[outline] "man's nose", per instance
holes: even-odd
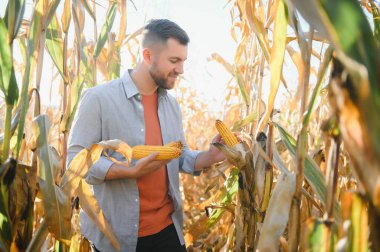
[[[183,74],[184,70],[183,67],[183,63],[180,63],[176,66],[175,71],[175,72],[179,74]]]

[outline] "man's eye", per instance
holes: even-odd
[[[178,60],[170,60],[170,62],[174,64],[178,62]]]

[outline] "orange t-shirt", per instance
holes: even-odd
[[[168,193],[168,184],[169,184],[166,166],[162,166],[161,168],[151,173],[137,179],[137,183],[140,197],[140,208],[139,229],[138,236],[141,237],[158,233],[163,229],[172,223],[171,214],[174,210],[173,203],[171,198]],[[142,104],[144,109],[145,129],[145,145],[162,145],[162,138],[158,114],[158,96],[157,91],[152,95],[146,96],[142,94]]]

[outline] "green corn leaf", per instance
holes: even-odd
[[[49,8],[46,15],[45,16],[44,28],[48,27],[51,21],[55,15],[57,8],[60,2],[60,0],[51,0],[50,5],[49,3]]]
[[[89,0],[82,0],[83,6],[84,6],[86,10],[95,22],[96,19],[96,16],[94,12],[90,6],[89,2],[87,1]]]
[[[255,111],[253,112],[243,119],[238,121],[234,123],[232,130],[233,131],[237,131],[243,127],[254,121],[258,121],[259,118],[258,111]]]
[[[310,1],[292,0],[295,7],[302,15],[304,19],[316,29],[321,35],[329,40],[336,50],[341,50],[347,56],[357,62],[366,67],[368,72],[368,77],[371,87],[378,97],[380,91],[378,87],[377,74],[377,66],[376,61],[377,57],[376,44],[371,28],[363,11],[358,2],[349,0],[330,1],[326,0],[318,1],[314,0]],[[352,76],[357,76],[359,68],[341,55],[337,55],[348,69]],[[359,86],[361,80],[353,82]]]
[[[80,69],[78,76],[76,78],[76,83],[81,86],[84,84],[89,87],[95,86],[94,80],[94,76],[93,72],[94,70],[94,66],[90,57],[94,56],[89,52],[89,48],[86,44],[86,40],[82,34],[83,33],[80,16],[79,10],[73,7],[72,11],[75,30],[76,36],[81,39],[78,44],[80,59],[79,58],[80,63],[78,68]],[[76,92],[72,93],[76,97]],[[74,104],[76,103],[71,103]]]
[[[319,70],[317,82],[313,92],[307,113],[304,117],[303,120],[303,125],[308,125],[311,115],[315,107],[317,99],[316,98],[317,96],[320,92],[327,69],[332,58],[333,47],[329,46],[324,55],[324,58]]]
[[[20,118],[19,122],[17,139],[16,152],[16,157],[18,157],[24,133],[24,127],[26,115],[29,104],[28,96],[29,88],[30,77],[31,67],[32,58],[35,51],[36,46],[40,38],[42,28],[43,12],[43,1],[39,1],[36,5],[35,9],[31,23],[28,37],[27,42],[27,52],[22,86],[21,99],[22,105]]]
[[[87,87],[92,87],[96,85],[97,83],[94,82],[94,66],[93,62],[90,58],[88,48],[84,48],[84,49],[80,51],[80,57],[81,55],[80,64],[81,73],[80,80],[79,84],[80,83],[84,82],[85,83]]]
[[[230,175],[226,181],[225,184],[225,188],[222,189],[226,191],[225,192],[219,203],[219,205],[226,205],[232,201],[234,195],[237,193],[238,189],[238,179],[239,169],[234,167],[231,171]],[[220,208],[216,210],[212,213],[212,214],[207,222],[207,226],[211,227],[217,223],[217,222],[220,218],[225,210],[224,208]]]
[[[31,70],[35,66],[36,62],[36,46],[42,41],[44,45],[46,36],[40,36],[42,32],[46,30],[51,21],[60,2],[60,0],[53,0],[49,3],[48,10],[45,10],[44,7],[45,1],[38,1],[35,6],[28,36],[28,41],[27,52],[28,56],[25,65],[26,65],[24,75],[22,89],[22,108],[20,121],[17,139],[16,150],[16,155],[18,157],[21,146],[22,139],[24,134],[24,127],[27,110],[29,104],[27,101],[27,95],[29,88],[29,83]],[[42,66],[42,61],[40,61],[37,67]],[[37,78],[40,78],[40,70],[37,74]]]
[[[327,251],[336,251],[335,246],[337,236],[336,235],[337,230],[335,225],[330,226],[331,232],[330,232],[329,228],[326,223],[319,219],[315,219],[307,223],[307,230],[306,243],[308,247],[308,251],[322,252]],[[330,243],[327,242],[330,241]]]
[[[373,19],[374,29],[374,36],[377,41],[378,45],[380,45],[380,12],[376,5],[373,1],[370,1],[371,5],[370,5],[371,7]]]
[[[374,89],[374,91],[379,92],[377,76],[377,58],[376,45],[371,28],[362,9],[357,1],[346,0],[334,1],[322,0],[321,4],[329,18],[336,31],[341,48],[349,57],[362,64],[365,65],[368,70],[368,75],[371,85]]]
[[[326,195],[327,190],[325,180],[323,175],[319,168],[312,159],[307,154],[305,158],[304,175],[311,187],[321,201],[321,202],[325,207],[327,202]],[[275,124],[279,131],[282,140],[287,148],[294,157],[296,154],[296,142],[294,138],[289,134],[279,125]],[[340,215],[340,207],[338,202],[335,202],[334,207],[334,215],[337,221],[341,220]]]
[[[60,74],[64,80],[65,81],[67,81],[63,72],[63,44],[62,33],[61,28],[56,15],[54,15],[52,20],[46,31],[46,46],[51,57]]]
[[[112,55],[112,60],[110,60],[108,67],[110,75],[109,75],[111,80],[114,79],[119,78],[120,76],[120,68],[121,64],[120,53],[120,46],[116,43],[114,43],[114,47],[112,51],[113,57]]]
[[[71,86],[71,104],[72,104],[70,113],[67,118],[66,121],[62,122],[64,123],[64,127],[63,127],[67,132],[70,129],[79,103],[82,92],[84,85],[84,79],[82,78],[75,78]]]
[[[9,213],[9,208],[8,204],[9,192],[10,187],[14,179],[16,171],[16,167],[17,163],[15,159],[7,159],[7,161],[2,164],[0,168],[0,228],[0,242],[2,242],[4,246],[9,247],[12,241],[12,236],[11,219]]]
[[[99,55],[107,40],[108,33],[109,33],[111,29],[115,18],[117,6],[117,3],[113,2],[109,8],[106,15],[106,20],[102,27],[102,29],[97,42],[94,53],[94,56],[96,59]]]
[[[13,40],[17,35],[19,29],[21,25],[25,9],[25,0],[10,0],[12,1],[8,1],[8,4],[4,18],[5,23],[8,28],[8,30],[11,35],[11,39]]]
[[[5,244],[0,240],[0,251],[6,251],[9,249],[7,249]]]
[[[8,43],[8,31],[5,24],[4,20],[0,18],[0,88],[2,92],[3,92],[6,99],[9,95],[10,89],[10,81],[12,73],[12,64],[13,66],[12,58],[12,54],[11,49]]]
[[[248,105],[248,97],[246,89],[244,83],[243,76],[242,78],[241,74],[237,68],[235,68],[235,77],[237,82],[243,99],[245,104]]]
[[[18,88],[14,70],[12,66],[11,73],[11,78],[9,84],[5,86],[7,94],[6,93],[5,100],[7,105],[6,106],[6,112],[4,126],[4,133],[3,150],[2,148],[3,154],[2,159],[7,159],[9,155],[10,140],[14,132],[14,130],[12,130],[12,112],[14,104],[17,103],[18,97]]]
[[[380,93],[379,76],[378,72],[379,66],[378,62],[379,54],[378,44],[373,34],[372,30],[359,2],[348,0],[331,1],[325,0],[321,1],[311,0],[313,1],[292,0],[296,8],[302,15],[306,21],[318,30],[318,34],[322,32],[334,48],[336,52],[335,56],[342,64],[349,77],[340,88],[332,93],[340,97],[333,97],[338,100],[346,91],[348,95],[345,104],[352,103],[358,110],[360,117],[358,121],[365,134],[362,138],[366,147],[365,153],[371,156],[380,156],[380,131],[377,129],[380,124],[380,117],[375,115],[379,114],[380,107]],[[354,132],[350,132],[350,127],[345,122],[339,126],[343,127],[342,132],[348,132],[341,135],[348,142]],[[372,157],[368,157],[360,155],[353,159],[362,159],[361,163],[368,159],[368,163],[373,163]],[[364,183],[369,183],[374,176],[366,176]],[[360,171],[360,166],[357,166],[358,173],[365,172],[367,175],[368,171]],[[350,155],[354,156],[361,152],[353,151]],[[338,105],[340,111],[344,105]],[[346,117],[343,121],[348,122]]]
[[[8,104],[12,106],[12,107],[17,104],[19,96],[19,91],[17,82],[15,74],[14,68],[12,65],[10,84],[9,82],[8,91],[8,95],[6,98],[7,105]]]

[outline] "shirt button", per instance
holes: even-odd
[[[134,228],[137,228],[137,224],[133,225],[136,227]]]
[[[141,131],[142,132],[145,130],[142,128]]]
[[[136,197],[135,201],[138,202],[138,199]]]

